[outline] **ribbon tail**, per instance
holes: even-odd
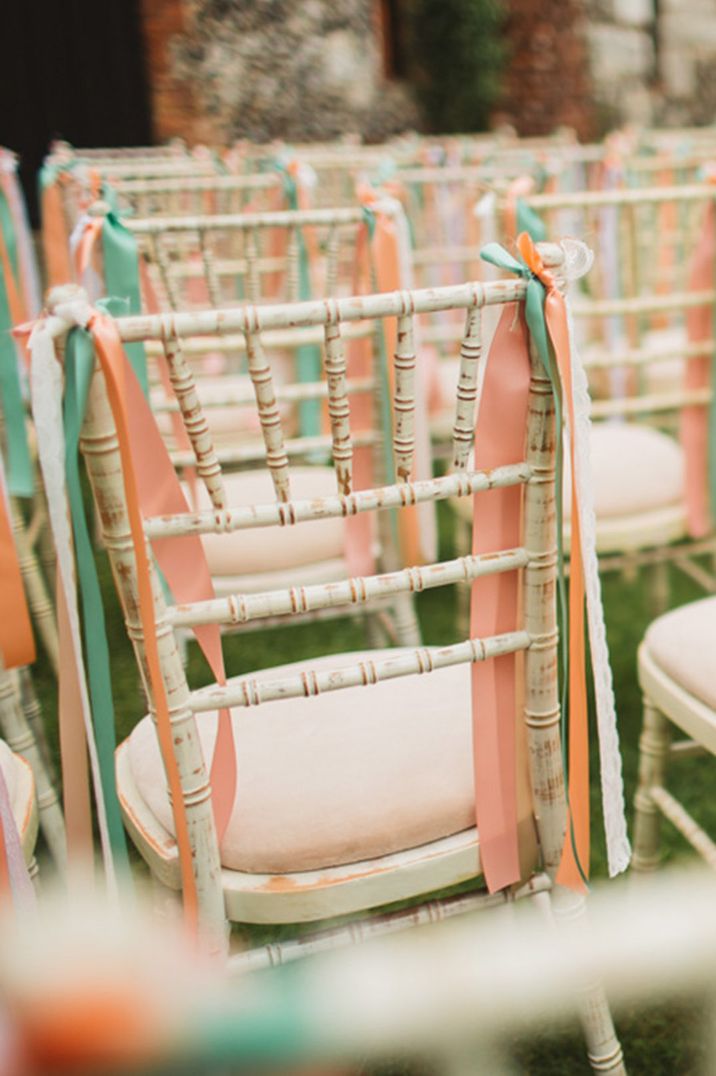
[[[65,725],[81,716],[90,764],[104,864],[110,891],[117,894],[117,883],[99,763],[94,735],[82,650],[75,580],[73,546],[69,520],[64,469],[65,449],[62,422],[62,372],[56,358],[53,338],[45,324],[37,324],[30,337],[32,404],[38,436],[39,460],[47,493],[49,516],[57,552],[58,610],[61,661],[60,694]],[[65,801],[76,793],[77,799],[71,803],[72,810],[68,814],[68,842],[85,855],[91,854],[91,815],[83,791],[86,786],[86,759],[78,735],[73,735],[71,748],[63,757]]]
[[[518,708],[516,655],[506,655],[471,665],[473,743],[476,815],[484,874],[491,893],[517,882],[521,877],[517,825],[517,791],[518,787],[517,728],[522,719]],[[516,317],[516,308],[511,304],[502,312],[488,356],[475,435],[475,469],[488,469],[517,462],[523,458],[530,380],[530,363],[527,331],[523,317]],[[520,486],[474,494],[472,555],[516,547],[520,543],[522,500]],[[479,578],[472,584],[470,630],[471,638],[517,630],[520,594],[518,571]]]
[[[622,767],[612,675],[604,617],[596,544],[596,524],[589,448],[590,406],[587,377],[574,343],[573,328],[567,307],[567,327],[572,364],[574,411],[575,474],[578,497],[575,507],[578,511],[582,561],[599,746],[602,807],[606,839],[609,874],[615,876],[628,868],[631,853],[627,832]]]

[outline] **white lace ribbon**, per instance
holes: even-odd
[[[599,746],[602,805],[606,841],[609,875],[614,876],[628,868],[631,853],[626,824],[622,768],[612,675],[607,641],[596,547],[596,522],[590,452],[590,401],[587,377],[576,347],[571,314],[567,303],[567,309],[574,398],[575,428],[572,432],[575,446],[575,479],[577,491],[588,626],[593,674]],[[564,242],[567,276],[573,279],[588,270],[590,264],[576,264],[585,254],[576,249],[581,247],[588,251],[583,243]]]

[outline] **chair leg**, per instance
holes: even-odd
[[[655,561],[650,570],[650,611],[654,619],[669,610],[671,591],[670,584],[669,563],[665,560]]]
[[[635,798],[635,816],[632,866],[633,870],[644,873],[654,871],[659,865],[660,853],[661,814],[651,795],[651,788],[663,785],[670,740],[670,728],[666,717],[646,698],[644,704],[642,731],[639,744],[639,771],[638,786]]]
[[[587,1049],[588,1059],[593,1072],[615,1076],[626,1076],[627,1072],[624,1061],[622,1048],[616,1033],[607,998],[600,982],[584,982],[578,1001],[578,1010]],[[584,919],[587,909],[584,896],[557,886],[551,896],[551,908],[558,929],[563,934]]]

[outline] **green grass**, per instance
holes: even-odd
[[[630,814],[636,776],[641,702],[636,677],[636,649],[650,620],[648,571],[632,583],[615,575],[604,578],[603,587],[608,633],[614,675],[627,796]],[[619,1013],[617,1023],[631,1074],[674,1076],[698,1071],[701,1012],[698,1002],[692,1005],[666,1006],[646,1011],[635,1010]],[[326,625],[274,630],[225,638],[226,665],[230,675],[319,654],[353,649],[364,645],[363,629],[357,621],[335,620]],[[125,736],[145,711],[136,668],[113,591],[104,553],[99,553],[100,569],[105,594],[118,732]],[[521,1071],[537,1076],[576,1076],[589,1073],[580,1034],[572,1027],[538,1040],[518,1041],[514,1044]],[[716,798],[712,798],[712,770],[708,759],[683,761],[670,774],[670,786],[702,823],[716,833]],[[457,640],[453,589],[423,593],[417,602],[425,643],[437,643]],[[606,876],[604,842],[601,830],[596,743],[593,752],[592,792],[594,827],[592,874],[596,880]],[[54,747],[57,748],[55,688],[45,662],[39,660],[37,680]],[[694,584],[674,572],[672,576],[672,605],[677,605],[701,596]],[[664,832],[665,859],[675,860],[690,854],[682,840],[666,825]],[[188,674],[193,685],[207,680],[207,674],[197,648],[191,647]],[[451,522],[447,510],[441,512],[441,537],[444,555],[452,548]],[[384,1071],[418,1072],[401,1066]]]

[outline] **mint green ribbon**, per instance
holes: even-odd
[[[481,258],[499,268],[514,273],[526,281],[525,317],[529,331],[550,384],[554,401],[556,434],[555,475],[558,615],[560,659],[562,678],[560,694],[563,768],[565,776],[565,794],[569,805],[569,728],[568,719],[569,697],[569,624],[563,536],[563,409],[561,381],[549,337],[545,315],[546,288],[525,263],[513,257],[497,243],[489,243],[481,250]],[[579,859],[570,814],[570,837],[577,867],[586,886],[587,879]]]
[[[527,232],[535,243],[545,241],[547,237],[547,230],[545,225],[538,213],[534,210],[521,198],[517,198],[516,203],[516,221],[517,233]]]
[[[0,272],[0,402],[5,420],[7,455],[7,480],[10,494],[21,497],[32,497],[34,493],[34,479],[32,462],[27,435],[25,406],[23,398],[18,350],[12,334],[13,322],[4,277]],[[0,228],[7,250],[11,270],[17,279],[18,271],[17,242],[10,209],[4,194],[0,191]]]
[[[94,365],[94,348],[90,335],[82,328],[73,328],[68,335],[65,357],[65,389],[63,415],[65,438],[65,469],[81,600],[83,637],[87,661],[88,683],[102,789],[105,805],[109,838],[117,866],[129,873],[129,861],[126,839],[119,806],[115,774],[115,721],[108,644],[103,604],[84,507],[79,469],[79,442]]]
[[[296,350],[296,365],[298,381],[302,383],[315,383],[321,379],[322,359],[320,346],[313,344],[302,344]],[[320,436],[322,425],[322,416],[321,401],[317,399],[310,399],[299,402],[299,422],[302,436]],[[308,254],[303,234],[299,229],[298,236],[298,297],[301,302],[312,298]],[[298,210],[298,193],[295,181],[281,160],[271,161],[271,167],[280,174],[288,206],[292,210]]]
[[[110,211],[103,220],[102,240],[105,286],[108,295],[124,304],[123,314],[134,315],[142,313],[138,247],[134,236],[124,225],[116,212]],[[149,390],[146,354],[142,341],[124,344],[127,356],[144,393],[148,398]]]

